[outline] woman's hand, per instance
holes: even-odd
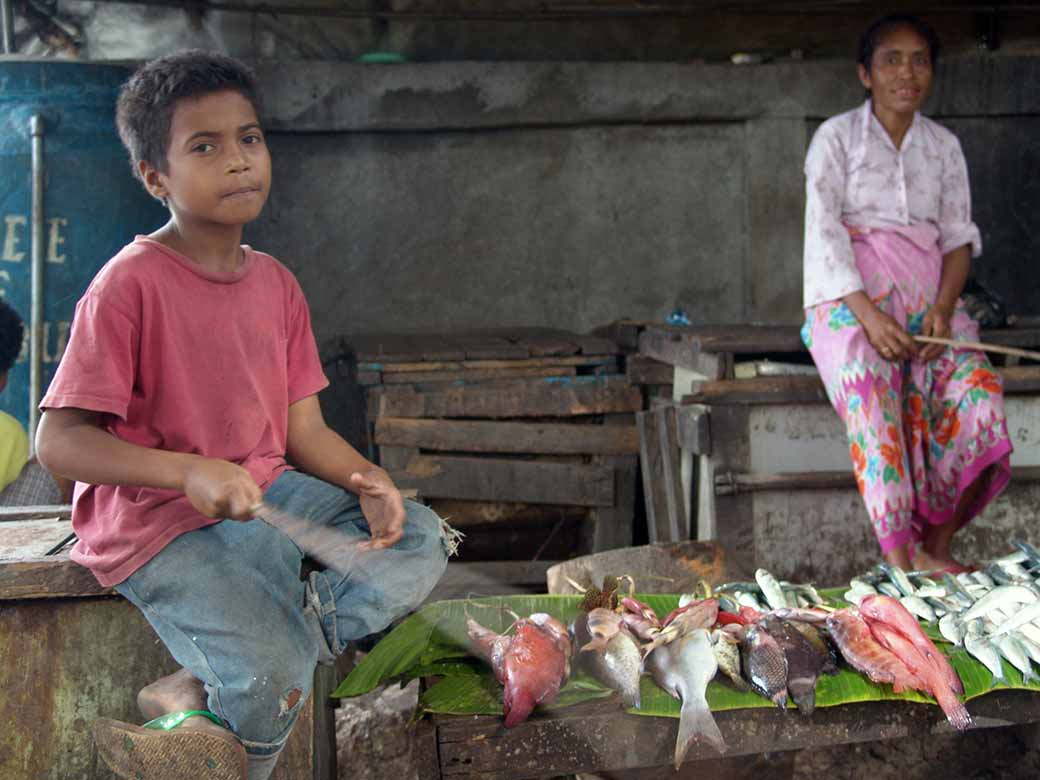
[[[376,467],[363,473],[357,472],[350,475],[349,482],[350,488],[358,494],[362,511],[369,526],[371,540],[362,544],[361,549],[383,549],[391,547],[403,536],[405,513],[402,496],[384,469]]]
[[[861,290],[848,295],[843,299],[862,326],[869,342],[885,360],[900,361],[915,356],[918,352],[917,343],[894,318],[882,311]]]
[[[184,473],[183,491],[193,506],[203,515],[213,518],[229,518],[241,521],[253,519],[253,509],[262,499],[262,493],[247,470],[226,460],[197,457],[191,460]]]
[[[940,338],[950,338],[952,333],[950,324],[954,313],[954,307],[935,303],[925,315],[922,322],[922,335]],[[945,349],[945,345],[935,344],[925,344],[919,355],[922,361],[928,362],[940,356]]]

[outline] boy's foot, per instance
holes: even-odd
[[[196,715],[170,730],[143,727],[104,718],[95,721],[93,731],[98,751],[104,762],[118,777],[127,780],[183,780],[187,778],[202,780],[247,780],[247,759],[243,746],[231,732],[212,724],[217,731],[205,731],[186,724],[199,719]]]
[[[100,754],[108,766],[121,778],[132,780],[179,780],[183,778],[203,778],[207,780],[243,780],[246,776],[246,755],[241,743],[230,731],[202,715],[191,715],[165,727],[147,728],[108,719],[100,719],[94,723],[94,737]],[[203,684],[186,669],[182,669],[145,687],[138,693],[138,706],[147,720],[152,721],[169,713],[203,711],[207,709],[207,697]]]

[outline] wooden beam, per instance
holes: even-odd
[[[115,591],[101,586],[90,571],[69,559],[68,552],[52,556],[13,561],[0,561],[0,601],[45,598],[101,596],[116,595]]]
[[[70,504],[58,505],[21,506],[11,507],[0,507],[0,522],[53,518],[66,520],[70,518],[72,508]]]
[[[804,376],[792,376],[790,377],[758,377],[746,379],[694,383],[693,392],[682,398],[682,404],[704,404],[708,405],[731,404],[807,403],[820,402],[828,402],[822,381],[818,377]]]
[[[688,537],[683,531],[685,524],[685,504],[681,488],[680,469],[680,457],[674,411],[670,404],[656,409],[637,414],[637,425],[639,430],[641,451],[641,463],[648,530],[648,537],[651,542],[676,542]]]
[[[376,444],[458,452],[622,455],[639,453],[638,435],[634,424],[622,426],[479,421],[438,420],[391,417],[381,417],[375,423],[375,440]]]
[[[387,385],[395,385],[410,384],[414,385],[444,383],[448,382],[469,383],[515,379],[519,378],[570,377],[577,376],[575,366],[547,366],[545,367],[508,367],[488,369],[435,370],[427,371],[386,372],[379,375],[381,383]]]
[[[626,377],[631,385],[673,385],[674,367],[668,363],[643,355],[636,354],[626,357]]]
[[[586,367],[617,366],[617,358],[612,355],[599,355],[585,356],[564,355],[556,356],[517,359],[513,360],[469,360],[428,362],[374,363],[359,363],[359,371],[380,371],[386,374],[444,371],[518,369],[552,368],[565,367]]]
[[[768,491],[827,490],[851,490],[857,488],[851,465],[846,470],[769,473],[771,474],[722,472],[715,475],[715,495],[722,496]],[[1012,480],[1016,482],[1040,481],[1040,466],[1012,467]]]
[[[704,351],[698,339],[691,331],[664,327],[652,326],[645,329],[639,336],[639,354],[675,367],[680,367],[694,372],[709,380],[723,379],[730,375],[732,370],[732,353],[715,353]]]
[[[510,381],[507,386],[484,387],[456,387],[420,392],[396,388],[381,392],[374,401],[379,417],[388,416],[418,418],[456,417],[500,418],[541,416],[558,417],[639,411],[642,407],[642,394],[639,388],[629,385],[623,377],[580,377],[558,381],[543,379]]]
[[[574,506],[612,506],[614,501],[614,472],[609,466],[482,458],[423,456],[412,458],[406,469],[391,472],[391,477],[399,487],[416,488],[424,498],[451,498],[482,501],[507,501]]]

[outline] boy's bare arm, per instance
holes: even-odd
[[[316,396],[309,396],[289,406],[287,445],[287,460],[302,470],[323,480],[357,493],[372,535],[371,548],[385,548],[393,545],[403,534],[405,511],[400,493],[385,470],[373,464],[334,431],[326,425]]]
[[[64,408],[44,410],[36,436],[36,452],[39,460],[51,473],[88,484],[132,485],[182,491],[199,512],[210,517],[229,517],[245,521],[253,516],[250,510],[261,500],[261,492],[247,471],[239,466],[223,460],[138,446],[118,439],[99,427],[97,413],[81,409]]]

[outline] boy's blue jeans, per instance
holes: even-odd
[[[390,549],[364,555],[364,568],[341,577],[330,571],[313,572],[308,581],[301,581],[301,551],[285,534],[263,522],[225,520],[178,537],[115,589],[141,610],[177,662],[205,684],[210,709],[225,720],[242,741],[252,762],[279,753],[311,688],[316,663],[332,661],[350,641],[384,629],[390,622],[415,608],[428,595],[446,568],[447,552],[444,525],[433,511],[415,502],[405,501],[407,517],[403,538]],[[369,536],[357,495],[294,470],[280,475],[264,495],[267,503],[362,539]]]

